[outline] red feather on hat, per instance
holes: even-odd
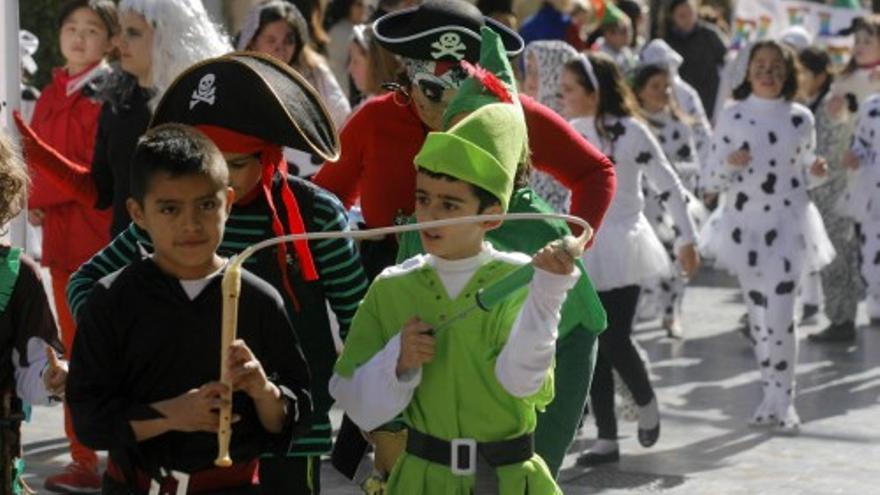
[[[513,103],[513,99],[506,85],[493,73],[478,64],[476,65],[470,63],[463,59],[460,64],[470,77],[476,79],[502,102],[507,103]]]

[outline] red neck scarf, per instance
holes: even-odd
[[[272,214],[273,231],[276,236],[305,233],[305,228],[297,202],[287,182],[288,165],[283,156],[281,147],[270,142],[224,128],[208,125],[194,126],[207,135],[218,147],[224,153],[259,154],[262,167],[260,188],[246,195],[239,203],[253,201],[261,190]],[[299,240],[292,243],[300,263],[303,279],[308,282],[319,279],[307,241]],[[288,274],[287,265],[287,243],[278,244],[277,256],[285,290],[290,297],[296,311],[301,310]],[[282,197],[287,215],[285,226],[280,219],[272,197],[272,179],[277,171],[281,175]]]

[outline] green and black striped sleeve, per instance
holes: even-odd
[[[358,306],[365,295],[369,284],[356,246],[353,240],[340,238],[310,242],[312,253],[326,297],[338,321],[341,338],[344,340]],[[312,222],[321,231],[349,231],[346,213],[340,201],[326,191],[321,190],[314,195],[313,215]]]
[[[67,297],[70,310],[75,320],[84,304],[100,279],[125,267],[142,256],[140,247],[152,252],[152,245],[148,235],[132,223],[104,248],[86,262],[71,276],[67,286]]]

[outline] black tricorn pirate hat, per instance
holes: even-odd
[[[319,95],[301,75],[286,65],[268,56],[251,52],[234,52],[223,56],[207,60],[191,67],[178,76],[164,94],[152,118],[151,126],[172,122],[193,125],[212,125],[266,140],[275,144],[315,154],[326,160],[335,161],[339,156],[340,145],[335,127]]]
[[[480,30],[485,25],[500,34],[503,43],[509,57],[517,56],[524,49],[524,42],[518,34],[502,24],[488,17],[484,17],[477,7],[462,0],[427,0],[419,6],[389,13],[376,20],[373,26],[373,31],[378,42],[392,53],[414,59],[458,62],[464,59],[474,63],[479,60],[481,39]]]

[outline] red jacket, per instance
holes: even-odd
[[[56,269],[72,272],[109,242],[109,225],[111,216],[109,211],[99,211],[75,202],[73,196],[54,186],[35,169],[32,175],[33,186],[29,196],[29,208],[42,210],[46,213],[43,222],[43,265]],[[64,69],[55,69],[52,82],[44,89],[36,104],[31,124],[36,134],[69,159],[82,164],[90,164],[94,150],[97,122],[101,108],[101,103],[83,94],[83,89],[78,89],[67,95],[68,85],[74,85],[83,78],[91,78],[101,67],[92,67],[81,73],[70,77]]]
[[[425,140],[428,132],[412,105],[402,106],[395,104],[392,93],[371,99],[351,116],[341,131],[340,136],[342,154],[338,162],[326,162],[314,178],[314,182],[337,195],[348,209],[360,198],[366,224],[372,228],[391,225],[398,214],[411,215],[414,209],[416,171],[412,162]],[[571,213],[586,220],[597,230],[612,199],[616,184],[613,164],[564,120],[551,110],[525,95],[520,96],[526,119],[533,166],[551,175],[572,191]]]

